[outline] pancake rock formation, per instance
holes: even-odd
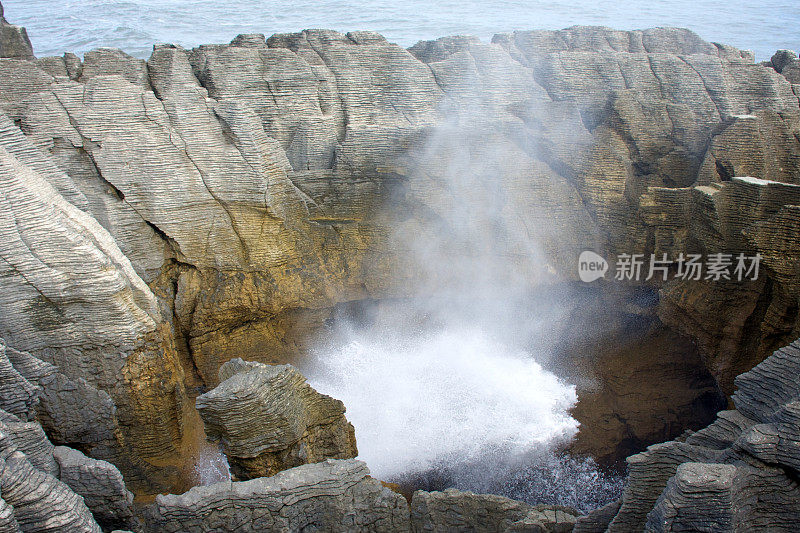
[[[534,506],[499,496],[474,494],[453,489],[449,489],[442,492],[432,492],[418,491],[414,493],[411,508],[411,521],[414,532],[454,533],[464,531],[491,531],[541,533],[547,532],[560,533],[568,533],[572,531],[575,524],[577,512],[568,508],[559,508],[551,506]]]
[[[89,458],[77,450],[52,444],[34,415],[28,418],[14,414],[15,409],[19,414],[19,397],[31,398],[33,407],[40,408],[46,385],[24,378],[35,368],[48,366],[27,353],[15,351],[0,340],[0,386],[6,394],[0,395],[0,509],[0,523],[4,532],[40,532],[97,533],[117,527],[128,527],[135,523],[132,504],[133,496],[125,487],[121,473],[110,463]],[[20,414],[27,415],[28,410],[22,410]]]
[[[777,351],[750,371],[736,377],[737,392],[733,395],[737,410],[723,411],[713,424],[682,439],[652,446],[644,452],[628,458],[629,473],[626,487],[620,502],[609,509],[603,508],[578,519],[575,532],[653,531],[794,531],[800,517],[800,485],[797,480],[800,465],[798,453],[800,440],[800,340]]]
[[[220,367],[220,385],[197,398],[196,405],[210,439],[219,439],[230,464],[232,474],[241,480],[270,476],[288,468],[329,459],[349,459],[357,456],[354,427],[344,418],[345,408],[341,401],[316,392],[296,369],[289,365],[274,366],[234,359]]]
[[[567,30],[505,33],[486,43],[467,37],[448,37],[402,49],[375,33],[311,30],[295,34],[239,36],[228,45],[206,45],[190,50],[158,44],[147,61],[110,48],[60,57],[0,60],[0,111],[6,114],[2,140],[18,206],[24,193],[41,211],[7,212],[9,233],[24,232],[6,252],[10,300],[0,331],[14,345],[52,364],[71,381],[86,380],[110,430],[92,457],[117,461],[128,479],[150,493],[174,484],[183,446],[187,389],[217,386],[219,366],[236,357],[271,364],[296,362],[339,304],[424,295],[457,279],[409,254],[408,235],[428,239],[456,259],[470,256],[472,241],[493,242],[491,277],[524,279],[532,290],[544,284],[576,284],[576,256],[585,249],[614,254],[745,253],[769,258],[758,280],[743,284],[652,279],[644,288],[636,284],[620,303],[631,316],[653,319],[653,339],[643,341],[653,356],[633,366],[617,361],[634,375],[598,390],[591,417],[607,420],[609,430],[589,437],[588,451],[609,458],[708,422],[734,378],[789,340],[797,324],[797,294],[790,251],[796,250],[791,193],[800,169],[800,110],[796,88],[784,74],[794,59],[781,56],[768,66],[755,63],[749,53],[703,41],[687,30],[663,28],[629,32],[575,26]],[[691,374],[711,373],[697,384],[676,376],[671,395],[648,393],[625,405],[616,401],[660,386],[660,360],[683,361]],[[478,206],[465,221],[451,175],[482,168],[467,190]],[[463,242],[440,242],[466,223],[471,231]],[[679,354],[658,340],[671,335],[685,338]],[[25,243],[35,247],[36,257],[24,265]],[[36,240],[25,233],[30,227],[43,230]],[[21,323],[39,325],[22,336]],[[647,403],[653,416],[634,411]],[[517,257],[510,273],[504,257]],[[133,455],[124,442],[137,442]]]
[[[348,532],[353,531],[378,532],[409,532],[408,505],[402,496],[386,488],[378,481],[370,478],[365,463],[352,460],[332,460],[300,466],[279,473],[271,477],[194,488],[182,495],[157,496],[151,531],[169,533],[288,531]]]
[[[473,514],[490,529],[567,528],[573,513],[462,493],[419,493],[411,505],[367,475],[341,403],[314,392],[288,363],[302,361],[313,338],[342,306],[464,292],[458,266],[476,255],[475,243],[491,242],[485,271],[497,283],[524,280],[516,291],[580,289],[597,312],[584,320],[565,319],[563,331],[588,335],[565,343],[592,347],[584,365],[597,386],[581,392],[582,450],[609,461],[706,424],[731,394],[737,409],[725,411],[709,427],[631,456],[629,481],[622,499],[577,520],[576,530],[652,530],[790,528],[797,510],[798,345],[787,346],[800,332],[800,97],[797,54],[783,50],[761,65],[746,51],[704,41],[690,31],[674,28],[623,31],[594,27],[499,34],[489,44],[470,37],[446,37],[404,49],[371,32],[306,31],[288,34],[239,36],[230,43],[196,47],[157,45],[147,61],[107,47],[78,56],[35,58],[25,31],[0,20],[0,337],[0,495],[0,523],[9,530],[98,531],[100,526],[138,528],[127,489],[146,497],[165,491],[185,494],[159,497],[143,525],[165,531],[288,530],[449,530]],[[607,279],[586,287],[577,280],[576,257],[589,248],[609,258],[623,253],[672,259],[689,254],[761,257],[759,275],[746,279]],[[186,490],[193,438],[192,396],[210,434],[221,441],[239,481]],[[415,257],[413,243],[422,240],[450,259],[446,270]]]

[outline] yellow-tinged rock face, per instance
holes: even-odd
[[[81,70],[74,57],[45,61],[0,61],[0,107],[10,117],[0,124],[3,258],[0,332],[17,346],[56,364],[69,379],[81,379],[111,395],[118,410],[119,439],[153,465],[169,465],[180,449],[185,383],[214,386],[219,366],[235,357],[274,363],[299,359],[336,304],[367,299],[426,296],[435,290],[457,294],[475,279],[469,269],[479,264],[484,278],[524,290],[554,281],[576,282],[575,258],[585,249],[614,253],[714,252],[730,248],[764,254],[769,282],[743,288],[666,285],[657,309],[661,321],[697,341],[716,379],[725,386],[740,367],[766,354],[791,333],[797,322],[797,294],[790,257],[797,246],[791,211],[800,164],[798,99],[787,79],[736,50],[703,42],[689,31],[670,29],[622,32],[595,28],[574,28],[560,32],[519,32],[497,37],[492,44],[461,38],[422,43],[406,51],[374,35],[311,31],[186,50],[158,45],[147,63],[113,50],[88,54]],[[757,331],[756,347],[730,344]],[[698,326],[709,312],[720,324]],[[736,180],[743,172],[768,181]]]

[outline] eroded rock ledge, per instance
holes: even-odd
[[[579,519],[575,531],[736,531],[793,531],[800,518],[800,486],[798,482],[800,430],[800,379],[800,340],[777,351],[750,371],[737,377],[734,399],[737,409],[720,413],[718,420],[703,430],[685,435],[682,439],[652,446],[645,452],[628,458],[630,473],[620,505],[612,512],[602,509]]]
[[[8,527],[37,528],[37,504],[57,511],[59,527],[95,531],[99,520],[129,520],[117,467],[136,491],[150,494],[180,486],[190,389],[217,386],[220,366],[236,357],[282,364],[305,354],[304,342],[342,302],[414,296],[444,280],[408,259],[398,234],[432,235],[456,222],[447,185],[448,151],[428,151],[429,141],[449,120],[459,122],[460,140],[481,159],[499,153],[514,165],[498,167],[497,177],[512,194],[504,200],[502,225],[510,231],[496,237],[497,254],[512,253],[523,240],[539,242],[557,283],[574,283],[577,252],[589,248],[605,253],[759,253],[765,258],[761,277],[751,283],[654,282],[644,290],[651,299],[624,298],[626,314],[651,319],[657,334],[697,344],[669,359],[700,361],[726,395],[734,393],[734,378],[798,335],[800,117],[797,55],[783,50],[764,65],[733,47],[705,42],[687,30],[663,28],[629,32],[587,27],[497,35],[490,44],[466,37],[445,38],[403,49],[370,32],[339,33],[320,30],[273,36],[240,36],[228,45],[205,45],[192,50],[160,44],[146,62],[112,49],[36,59],[23,30],[1,20],[0,34],[0,333],[8,342],[0,368],[3,425],[14,428],[5,446],[0,517]],[[798,421],[790,382],[798,352],[793,346],[778,352],[738,381],[737,408],[702,433],[655,447],[631,459],[631,480],[622,502],[593,515],[591,523],[669,529],[705,521],[711,508],[723,508],[719,523],[744,528],[772,519],[769,511],[737,514],[752,492],[779,490],[775,505],[795,505],[793,444]],[[613,405],[604,414],[617,434],[673,436],[674,426],[645,427],[663,413],[688,412],[711,388],[705,381],[654,401],[651,422],[621,417]],[[658,379],[643,366],[628,381],[634,389]],[[32,480],[49,489],[46,500],[27,500]],[[343,487],[334,500],[346,510],[357,501]],[[355,470],[353,487],[367,479],[355,461],[343,461]],[[54,451],[53,443],[79,449],[88,457]],[[641,290],[608,285],[600,289],[638,295]],[[655,361],[666,351],[653,343],[647,355]],[[98,479],[83,486],[83,463]],[[338,463],[298,467],[314,473]],[[626,394],[626,384],[615,382],[614,394]],[[113,495],[113,501],[96,502],[97,494]]]

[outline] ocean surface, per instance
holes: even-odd
[[[795,0],[678,0],[674,1],[636,0],[625,2],[617,0],[584,1],[566,0],[446,0],[350,0],[345,2],[328,0],[275,1],[271,0],[2,0],[7,21],[27,27],[37,56],[60,55],[67,50],[81,54],[96,47],[117,47],[139,57],[148,58],[155,42],[169,42],[191,47],[206,43],[227,43],[239,33],[278,33],[298,31],[307,28],[328,28],[341,31],[372,30],[380,32],[391,41],[407,47],[419,41],[457,34],[474,35],[486,40],[495,34],[514,30],[559,29],[575,25],[601,25],[621,29],[640,29],[657,26],[678,26],[692,29],[705,39],[755,51],[756,60],[768,59],[779,48],[800,49],[800,3]]]

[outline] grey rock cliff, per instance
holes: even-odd
[[[0,231],[3,236],[2,263],[4,285],[0,330],[8,342],[50,363],[55,371],[35,376],[44,392],[42,398],[43,422],[57,430],[63,443],[97,444],[100,457],[140,464],[139,471],[148,469],[144,457],[165,459],[178,453],[174,437],[182,418],[182,372],[169,334],[162,322],[155,296],[134,271],[109,234],[95,220],[74,205],[86,201],[70,179],[26,139],[6,116],[0,117],[0,170],[5,210]],[[119,439],[127,437],[139,442],[137,458],[125,459]],[[161,404],[161,421],[154,421],[147,403]],[[92,441],[84,436],[104,432],[102,440]],[[82,427],[84,435],[73,440],[76,429]],[[137,417],[146,417],[147,423],[137,423]],[[142,388],[146,381],[159,385]],[[118,427],[123,431],[118,435],[110,435]],[[137,474],[143,481],[148,475]]]

